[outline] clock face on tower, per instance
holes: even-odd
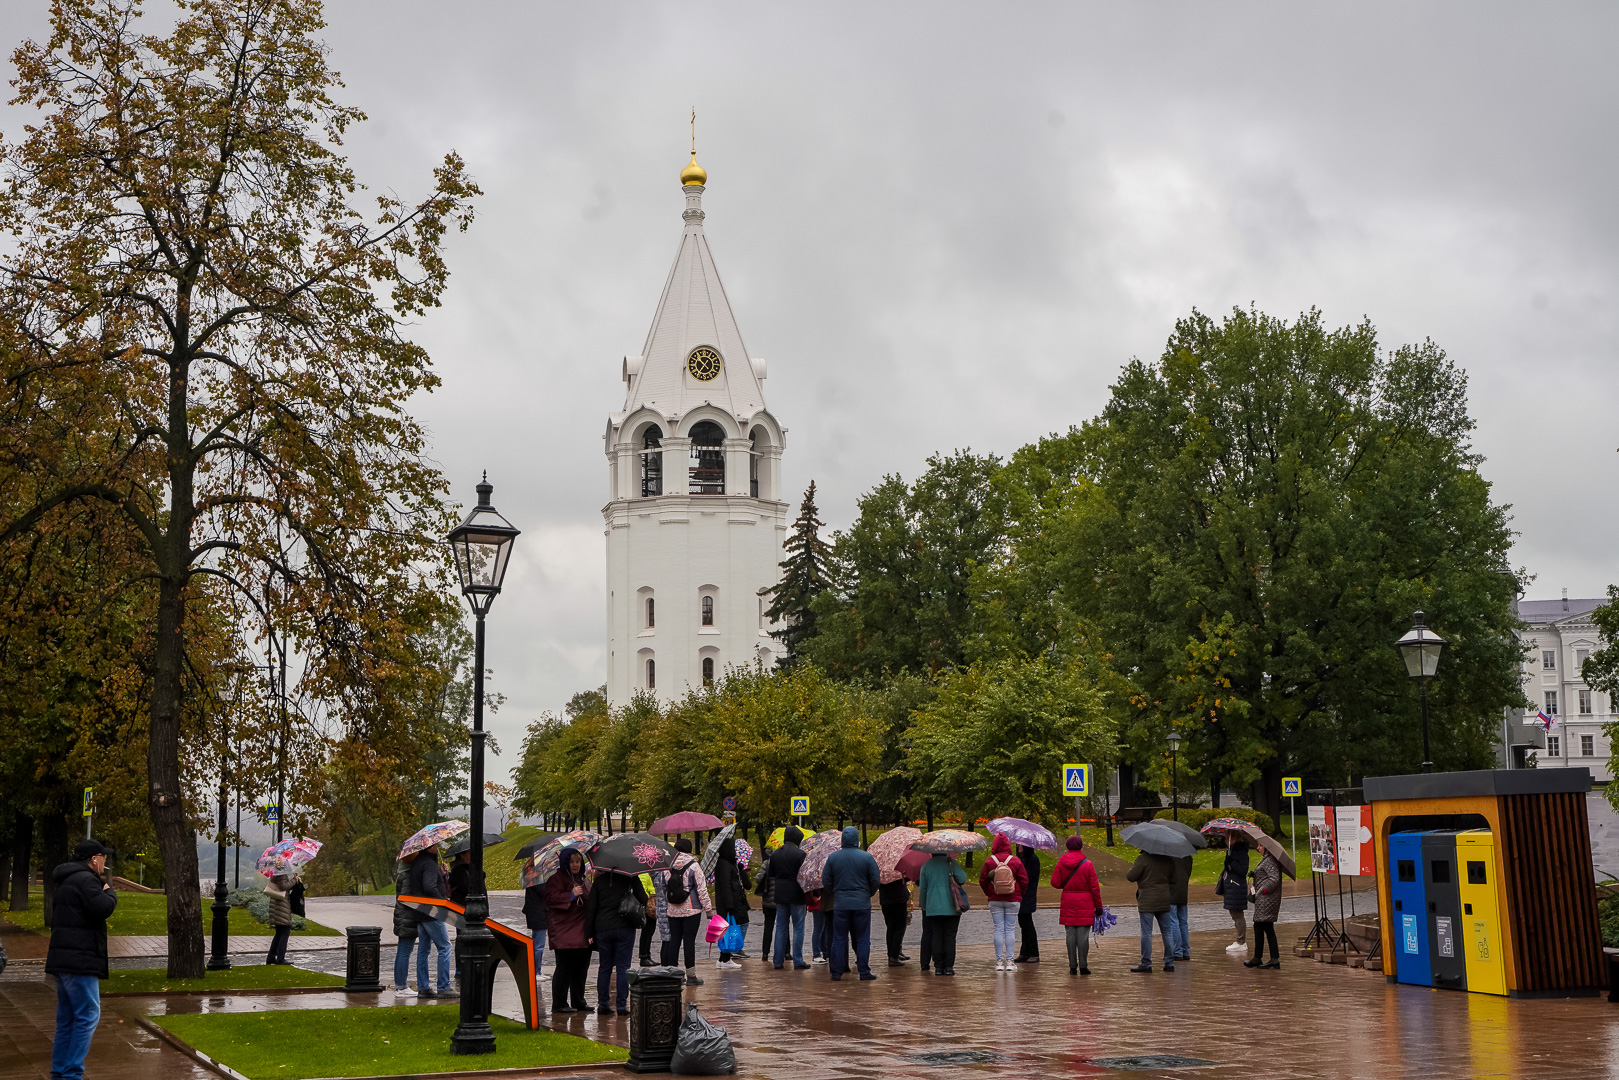
[[[687,359],[688,370],[694,379],[704,382],[711,381],[719,375],[721,368],[721,357],[714,349],[706,346],[701,346],[692,350]]]

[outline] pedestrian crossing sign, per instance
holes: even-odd
[[[809,798],[804,796],[793,796],[790,800],[790,812],[791,816],[808,816],[809,812]]]
[[[1283,784],[1283,792],[1284,797],[1297,797],[1301,795],[1302,782],[1300,777],[1284,777],[1282,782]]]
[[[1084,797],[1088,796],[1090,764],[1065,764],[1063,768],[1064,788],[1064,797]]]

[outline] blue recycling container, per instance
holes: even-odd
[[[1429,924],[1424,869],[1423,830],[1390,833],[1388,844],[1388,864],[1390,868],[1390,890],[1394,907],[1395,975],[1398,982],[1424,986],[1433,986],[1433,975],[1429,955]]]

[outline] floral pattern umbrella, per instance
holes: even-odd
[[[266,849],[259,857],[256,863],[257,871],[270,878],[287,874],[295,874],[318,854],[322,846],[320,842],[305,837],[280,841]]]
[[[520,876],[521,883],[524,888],[542,884],[557,872],[562,850],[567,847],[576,847],[583,853],[596,846],[600,839],[599,834],[586,830],[574,830],[554,838],[535,851],[522,868]],[[587,871],[590,863],[586,857]]]
[[[989,841],[983,835],[965,830],[955,829],[942,829],[924,834],[911,845],[914,849],[932,854],[959,854],[974,850],[981,850],[989,846]]]
[[[800,887],[806,891],[819,890],[822,886],[822,872],[827,859],[841,847],[842,837],[841,830],[831,829],[816,834],[804,841],[802,846],[805,853],[805,857],[798,873],[797,878]]]
[[[798,826],[783,826],[774,830],[768,837],[765,844],[767,850],[778,850],[785,845],[785,833],[788,828],[799,828]],[[806,828],[800,828],[802,835],[800,843],[814,835],[812,831]]]
[[[744,839],[737,839],[735,843],[736,858],[739,866],[746,868],[751,865],[753,853],[752,846]]]
[[[1024,845],[1038,849],[1052,849],[1057,847],[1056,837],[1049,830],[1038,824],[1028,820],[1014,817],[1000,817],[990,821],[987,826],[990,832],[1002,835],[1013,845]]]
[[[402,860],[409,859],[427,848],[442,844],[470,829],[470,825],[467,821],[451,820],[430,824],[406,839],[400,850],[398,858]]]
[[[599,871],[610,871],[631,876],[647,873],[670,870],[674,865],[678,851],[661,838],[648,833],[620,833],[602,840],[591,853],[594,864]]]
[[[1253,836],[1261,835],[1261,830],[1253,823],[1230,817],[1219,817],[1211,820],[1202,826],[1200,831],[1205,834],[1213,832],[1226,831],[1237,831]]]
[[[909,850],[911,845],[923,837],[921,831],[908,825],[888,830],[870,843],[868,851],[877,862],[882,883],[888,884],[904,876],[898,868],[899,863]]]

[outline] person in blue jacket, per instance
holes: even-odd
[[[839,981],[847,968],[849,943],[852,936],[860,981],[876,980],[869,965],[871,918],[871,900],[880,887],[880,871],[874,858],[859,847],[859,830],[853,825],[843,828],[840,849],[829,857],[822,870],[823,898],[830,898],[833,913],[830,971],[832,980]]]

